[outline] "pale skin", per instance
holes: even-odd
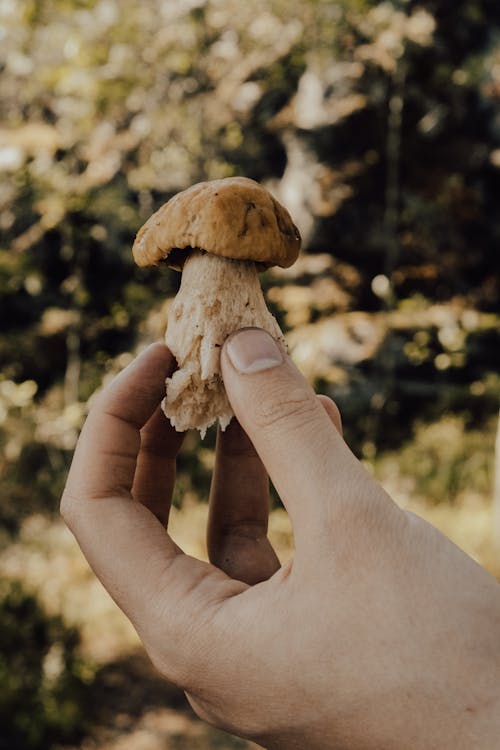
[[[62,513],[98,577],[135,626],[155,666],[167,678],[183,688],[200,718],[272,750],[493,750],[500,747],[500,587],[495,579],[429,524],[399,508],[353,456],[342,437],[338,410],[328,398],[316,396],[296,368],[264,332],[248,329],[231,336],[221,352],[224,383],[238,421],[218,436],[216,467],[211,488],[208,539],[210,564],[185,555],[168,534],[168,514],[182,436],[173,430],[159,409],[165,378],[174,371],[174,358],[163,344],[152,345],[97,397],[81,434],[62,501]],[[293,562],[281,567],[267,537],[270,476],[293,522],[296,551]]]

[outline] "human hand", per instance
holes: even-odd
[[[183,437],[171,429],[159,409],[166,375],[173,371],[174,361],[163,345],[151,346],[96,399],[80,437],[62,501],[62,513],[99,578],[135,626],[154,664],[164,676],[184,688],[197,714],[217,726],[276,750],[406,750],[466,750],[500,748],[500,588],[494,579],[430,525],[398,508],[352,455],[338,431],[338,417],[331,402],[320,403],[297,370],[265,333],[250,329],[231,336],[222,351],[222,371],[227,392],[241,426],[219,437],[216,468],[212,486],[208,542],[212,565],[185,555],[167,534],[168,509],[175,477],[175,459]],[[296,550],[294,561],[281,568],[267,539],[267,479],[261,460],[291,516]]]

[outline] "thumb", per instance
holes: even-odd
[[[309,543],[320,536],[324,537],[325,523],[330,523],[335,507],[349,498],[357,491],[353,476],[358,477],[358,481],[370,481],[368,476],[350,451],[306,380],[271,336],[261,329],[247,328],[232,334],[225,343],[221,356],[222,375],[227,393],[238,420],[250,438],[291,517],[298,549],[301,535]]]

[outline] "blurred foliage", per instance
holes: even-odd
[[[3,422],[4,475],[9,499],[2,514],[9,527],[39,504],[54,508],[85,403],[113,358],[154,333],[147,326],[148,315],[179,283],[174,274],[134,269],[129,249],[136,228],[167,196],[196,180],[241,172],[266,181],[287,204],[301,227],[310,260],[326,255],[332,260],[319,272],[304,265],[300,274],[265,279],[271,301],[284,326],[295,329],[299,361],[324,363],[309,376],[342,403],[351,444],[360,453],[365,443],[390,447],[423,408],[431,419],[450,405],[441,401],[464,386],[454,406],[482,415],[485,410],[478,383],[499,365],[494,345],[497,316],[477,318],[477,311],[495,313],[498,295],[498,220],[494,196],[499,193],[499,77],[498,12],[492,2],[455,3],[452,18],[432,3],[326,2],[259,2],[244,8],[232,2],[121,3],[114,2],[24,2],[2,2],[2,115],[0,165],[7,177],[1,188],[0,310],[10,326],[0,338],[0,357],[6,389],[36,384],[35,398]],[[377,347],[370,346],[373,324],[368,317],[351,326],[350,310],[406,312],[413,321],[438,301],[450,307],[436,323],[400,327],[390,318],[376,330]],[[323,322],[330,340],[341,332],[342,347],[319,345]],[[200,463],[187,457],[189,485]],[[27,491],[24,478],[29,473],[38,492]],[[371,406],[377,416],[358,419]],[[473,399],[464,395],[475,382]]]
[[[263,181],[290,210],[304,237],[304,253],[293,269],[269,271],[261,277],[271,306],[286,331],[292,356],[316,388],[338,400],[348,443],[390,484],[396,475],[411,492],[435,503],[460,501],[466,491],[489,497],[491,445],[499,399],[500,141],[500,7],[497,0],[457,0],[453,3],[401,0],[175,0],[0,0],[0,317],[0,430],[1,524],[5,533],[15,536],[27,515],[55,512],[76,438],[94,389],[129,361],[138,346],[161,337],[179,275],[164,269],[135,269],[130,250],[136,229],[172,194],[199,180],[241,174]],[[12,592],[3,596],[0,637],[32,638],[28,631],[15,634],[9,622],[27,608],[26,629],[42,621],[38,649],[21,646],[39,673],[51,638],[73,653],[59,626],[44,620],[34,601]],[[176,501],[206,497],[213,460],[214,434],[203,442],[189,434],[180,462]],[[8,688],[17,706],[24,689],[19,728],[45,688],[35,682]],[[28,748],[44,742],[36,733],[26,738]],[[72,723],[70,708],[60,716],[65,727]],[[41,733],[53,725],[40,719]]]
[[[56,743],[75,741],[81,734],[85,726],[85,667],[79,659],[77,651],[79,636],[75,629],[66,627],[59,617],[48,616],[40,606],[34,596],[24,591],[20,583],[3,581],[0,587],[0,721],[1,725],[0,746],[3,750],[46,750]]]
[[[491,389],[491,373],[498,370],[497,320],[500,225],[496,198],[500,190],[500,10],[489,0],[458,0],[451,15],[440,4],[359,0],[238,3],[234,0],[152,0],[139,6],[133,1],[5,0],[1,4],[0,167],[5,177],[0,186],[0,315],[9,325],[0,337],[2,375],[0,441],[4,449],[0,470],[6,490],[1,518],[14,531],[20,518],[42,507],[54,510],[87,400],[107,371],[117,370],[135,344],[161,336],[167,315],[161,303],[175,292],[179,280],[174,272],[135,269],[129,249],[138,226],[170,195],[197,180],[241,173],[264,181],[290,209],[304,236],[304,260],[288,272],[270,272],[262,279],[274,311],[290,334],[291,352],[315,384],[338,400],[344,412],[348,439],[359,455],[392,448],[410,436],[415,416],[432,420],[450,408],[481,422],[494,410],[498,389]],[[200,459],[196,437],[182,460],[181,487],[206,490],[209,471]],[[12,402],[12,393],[29,394],[21,405]]]
[[[453,504],[489,496],[493,482],[494,442],[496,424],[492,423],[484,430],[467,430],[463,420],[459,417],[449,415],[431,424],[416,424],[414,440],[402,445],[398,451],[388,451],[376,463],[376,476],[384,483],[391,483],[395,476],[407,496],[424,503],[448,503]]]

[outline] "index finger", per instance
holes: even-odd
[[[141,446],[137,459],[137,463],[132,490],[134,499],[143,504],[160,520],[163,526],[167,527],[176,474],[176,460],[184,438],[184,433],[178,432],[172,426],[159,405],[153,414],[141,431]]]
[[[231,580],[221,571],[206,563],[187,556],[177,547],[153,512],[147,507],[133,498],[131,490],[140,443],[140,430],[154,412],[163,397],[165,377],[174,365],[173,357],[164,345],[154,345],[144,352],[105,389],[92,408],[79,440],[61,504],[61,511],[91,566],[107,590],[132,622],[153,658],[160,653],[165,675],[184,687],[193,671],[191,664],[203,650],[192,633],[190,640],[184,638],[187,628],[207,621],[205,610],[216,607],[225,598],[245,589],[245,585]],[[206,628],[197,627],[198,639],[207,637]]]
[[[79,439],[68,478],[65,495],[70,495],[75,498],[97,499],[111,495],[125,497],[130,497],[140,445],[140,431],[152,415],[164,395],[165,379],[175,366],[173,355],[162,344],[155,344],[149,347],[115,378],[112,382],[97,398],[88,416]]]
[[[160,587],[162,574],[179,550],[153,513],[146,507],[133,499],[131,491],[135,473],[137,455],[140,448],[140,430],[154,412],[163,397],[165,377],[174,367],[174,358],[165,346],[158,344],[150,347],[120,374],[97,398],[86,421],[76,448],[61,504],[61,513],[74,534],[91,566],[120,607],[134,620],[146,601],[153,598]]]

